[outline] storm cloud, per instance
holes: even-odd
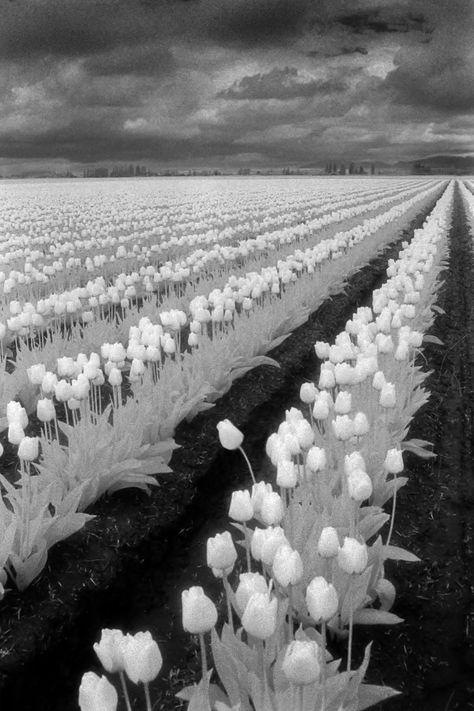
[[[0,23],[0,166],[25,161],[68,161],[74,166],[104,161],[147,161],[153,166],[236,166],[250,157],[257,167],[306,162],[315,164],[338,158],[380,160],[413,159],[442,152],[457,154],[474,153],[474,97],[473,6],[470,0],[256,0],[37,0],[13,0],[2,3]]]

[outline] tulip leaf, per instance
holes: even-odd
[[[359,695],[357,711],[362,711],[383,701],[392,697],[400,694],[400,692],[390,687],[365,684],[361,684],[359,688]]]
[[[421,562],[419,558],[415,555],[397,546],[390,545],[388,546],[384,546],[384,558],[392,560],[408,562]]]
[[[403,619],[389,612],[377,609],[367,608],[368,609],[357,610],[354,614],[354,624],[375,625],[381,624],[386,625],[398,624],[404,621]]]
[[[437,337],[433,335],[429,334],[425,334],[423,337],[423,343],[428,343],[437,345],[444,346],[444,343]]]

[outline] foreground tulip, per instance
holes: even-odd
[[[162,666],[163,660],[157,643],[152,637],[150,631],[139,632],[134,635],[126,635],[122,648],[124,668],[131,681],[136,684],[140,683],[147,684],[156,678]]]
[[[118,703],[118,696],[114,687],[104,676],[100,677],[92,672],[88,672],[83,675],[79,689],[79,704],[81,711],[116,711]]]
[[[254,515],[254,510],[249,491],[247,490],[240,491],[234,491],[232,494],[229,510],[229,517],[236,521],[243,523],[252,519]]]
[[[299,552],[293,549],[286,543],[280,545],[275,554],[273,561],[272,570],[273,576],[278,583],[284,587],[291,585],[295,585],[299,583],[303,575],[303,564]]]
[[[354,469],[349,473],[347,481],[348,485],[348,491],[349,495],[354,501],[359,502],[365,501],[367,499],[372,495],[373,487],[372,482],[368,474],[364,471],[360,469]]]
[[[251,596],[255,593],[268,593],[268,587],[264,577],[261,574],[248,572],[239,575],[239,584],[235,593],[236,603],[242,615]]]
[[[359,574],[363,572],[367,566],[368,560],[368,555],[367,546],[358,542],[356,539],[349,537],[345,537],[343,545],[338,552],[338,563],[341,568],[342,569],[349,574]]]
[[[226,575],[232,571],[237,557],[237,553],[229,530],[207,539],[207,565],[210,567],[219,571],[223,571]]]
[[[264,495],[260,509],[260,515],[266,526],[278,525],[282,521],[284,514],[283,502],[280,496],[277,492],[269,492]]]
[[[323,622],[327,622],[332,619],[337,612],[339,603],[337,592],[333,585],[327,582],[325,578],[319,576],[314,578],[309,584],[306,591],[306,604],[310,614],[316,624]]]
[[[117,629],[102,629],[99,643],[94,643],[93,648],[104,668],[107,672],[112,673],[122,671],[124,668],[122,649],[125,637],[122,631]]]
[[[328,526],[323,528],[321,532],[317,547],[318,553],[322,558],[332,558],[337,555],[339,548],[339,541],[338,534],[335,528]]]
[[[18,451],[18,457],[25,461],[32,461],[38,457],[39,449],[39,437],[30,437],[24,436],[19,444]]]
[[[251,596],[246,606],[241,619],[242,624],[247,633],[259,639],[264,640],[269,638],[274,632],[276,628],[278,603],[275,597],[271,598],[269,593],[260,593],[256,592]]]
[[[224,419],[217,424],[217,428],[220,442],[225,449],[232,450],[238,449],[242,444],[244,438],[243,433],[234,426],[230,420]]]
[[[282,669],[289,682],[293,684],[300,685],[313,684],[319,679],[321,671],[318,656],[318,647],[317,643],[313,641],[295,640],[290,643],[285,654],[282,665]]]
[[[192,634],[202,634],[211,630],[215,625],[217,621],[217,610],[211,599],[205,595],[203,588],[199,586],[194,586],[182,592],[182,618],[183,628]]]

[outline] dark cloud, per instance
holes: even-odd
[[[84,63],[84,68],[89,74],[99,76],[116,76],[132,74],[142,76],[157,76],[170,73],[176,68],[176,63],[170,50],[149,43],[142,45],[125,47],[120,51],[111,51],[106,53],[96,54],[87,58]]]
[[[239,100],[265,100],[274,99],[283,101],[300,97],[311,97],[317,94],[344,91],[348,85],[339,77],[327,80],[323,79],[316,79],[303,75],[295,67],[286,67],[282,69],[276,68],[265,74],[258,74],[245,77],[235,82],[232,86],[218,94],[219,98]]]
[[[307,52],[307,56],[312,57],[318,57],[331,58],[336,57],[353,55],[354,54],[367,55],[370,51],[366,48],[361,46],[351,47],[346,47],[344,46],[330,51],[312,50]]]
[[[406,12],[405,8],[396,6],[392,8],[375,8],[361,9],[356,12],[338,15],[336,18],[338,23],[348,28],[358,34],[363,34],[368,32],[381,33],[407,33],[411,31],[417,31],[429,33],[431,29],[425,17],[411,12]]]
[[[386,87],[393,91],[393,100],[416,107],[421,106],[454,113],[474,110],[474,54],[473,49],[474,27],[474,5],[468,0],[440,0],[433,18],[439,21],[429,44],[402,47],[394,57],[395,69],[387,76]]]
[[[208,35],[212,40],[225,45],[234,45],[244,47],[259,47],[267,45],[276,45],[287,42],[302,34],[305,29],[308,10],[311,6],[311,0],[226,0],[217,6],[215,13],[209,18]]]

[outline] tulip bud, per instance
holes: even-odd
[[[44,364],[35,364],[27,369],[27,374],[30,381],[33,385],[41,385],[44,377],[46,373],[46,369]]]
[[[8,428],[8,440],[11,444],[15,445],[19,445],[24,438],[25,434],[23,429],[19,422],[12,422]]]
[[[367,565],[368,559],[368,555],[367,546],[358,542],[355,538],[345,537],[343,545],[338,552],[338,564],[342,570],[350,574],[358,574],[364,571]]]
[[[382,387],[379,398],[379,403],[382,407],[387,408],[394,408],[396,404],[396,396],[395,385],[387,382]]]
[[[303,383],[300,389],[300,398],[302,402],[306,404],[310,404],[314,402],[318,392],[314,384],[315,383]]]
[[[320,376],[318,386],[321,389],[329,389],[335,387],[336,382],[334,374],[330,369],[322,368],[320,372]]]
[[[182,618],[183,628],[192,634],[201,634],[209,631],[215,626],[217,619],[217,610],[211,599],[205,595],[203,588],[199,586],[194,586],[182,592]]]
[[[382,390],[383,385],[387,382],[386,381],[385,376],[383,372],[379,370],[374,373],[372,383],[373,387],[377,390]]]
[[[314,346],[317,357],[321,360],[323,360],[329,357],[330,347],[329,343],[324,342],[320,341],[317,341]]]
[[[229,517],[236,521],[243,523],[252,519],[254,515],[254,510],[251,499],[250,494],[248,490],[244,490],[242,491],[234,491],[232,494],[229,510]]]
[[[102,629],[99,643],[94,643],[93,648],[106,672],[113,673],[124,670],[122,651],[122,647],[125,637],[122,631],[117,629]]]
[[[150,631],[139,632],[134,635],[127,635],[123,644],[122,650],[124,667],[129,678],[134,684],[142,683],[147,684],[156,678],[162,666],[163,661],[162,656],[157,643],[152,637]]]
[[[277,470],[276,483],[279,487],[284,488],[292,488],[296,486],[297,480],[297,470],[295,465],[292,461],[284,460],[278,462],[277,466]]]
[[[61,402],[65,402],[72,397],[72,387],[68,381],[64,380],[59,380],[54,387],[54,391],[56,399]]]
[[[25,408],[23,408],[19,402],[12,400],[7,403],[6,410],[7,421],[9,425],[14,423],[18,423],[24,430],[28,425],[28,416],[26,412]]]
[[[266,526],[270,526],[279,524],[283,518],[284,512],[282,499],[278,493],[272,491],[265,494],[262,500],[260,508],[260,516]]]
[[[252,485],[251,500],[255,514],[260,514],[261,507],[265,494],[273,491],[271,484],[261,481],[257,483]]]
[[[357,412],[353,419],[354,435],[359,437],[368,434],[370,427],[367,417],[364,412]]]
[[[114,387],[120,386],[122,383],[122,375],[121,371],[117,368],[113,366],[110,370],[108,377],[109,384]]]
[[[315,435],[313,430],[309,422],[305,419],[301,419],[299,422],[295,423],[294,427],[294,431],[299,445],[302,449],[309,449],[313,443]]]
[[[230,420],[224,419],[217,424],[218,435],[221,445],[226,449],[231,450],[238,449],[241,445],[244,438],[243,433],[234,426]]]
[[[316,420],[322,420],[326,419],[329,415],[329,405],[327,401],[323,396],[321,398],[322,392],[315,401],[312,412],[313,416]]]
[[[83,675],[79,689],[79,704],[81,711],[116,711],[118,703],[118,695],[113,685],[109,682],[105,676],[100,677],[93,672],[88,672]]]
[[[353,423],[351,419],[346,415],[339,415],[331,422],[334,434],[336,438],[342,441],[346,441],[350,439],[354,434]]]
[[[306,466],[311,472],[315,473],[323,470],[326,468],[327,464],[326,454],[324,449],[316,446],[312,446],[308,451],[306,459]]]
[[[403,456],[401,450],[393,448],[388,450],[384,462],[384,466],[388,473],[395,474],[401,473],[404,469]]]
[[[319,680],[321,670],[318,656],[319,652],[317,642],[310,640],[294,640],[289,645],[285,653],[282,665],[282,669],[286,677],[291,684],[302,685],[312,684]]]
[[[354,382],[354,377],[353,368],[349,364],[345,362],[335,364],[334,373],[335,380],[338,385],[343,386],[352,385]]]
[[[309,584],[306,591],[306,604],[309,612],[316,624],[329,621],[336,613],[338,609],[338,596],[336,590],[332,584],[328,583],[325,578],[319,576],[314,578]]]
[[[366,472],[360,469],[353,469],[348,476],[348,492],[350,497],[357,502],[361,502],[367,499],[372,495],[373,487],[371,479]]]
[[[18,451],[18,457],[25,461],[32,461],[38,457],[39,451],[39,437],[28,437],[24,436],[19,444]]]
[[[237,553],[231,535],[229,531],[226,531],[213,537],[207,539],[207,565],[212,568],[223,571],[227,574],[232,570],[237,558]]]
[[[283,443],[285,447],[290,453],[291,456],[296,456],[301,454],[301,448],[298,440],[296,436],[291,433],[286,433],[283,438]]]
[[[348,414],[350,412],[352,405],[352,397],[350,392],[344,391],[340,391],[337,396],[335,401],[334,408],[336,413],[340,415]]]
[[[339,541],[338,534],[335,528],[328,526],[322,529],[317,547],[318,553],[322,558],[332,558],[337,555],[339,548]]]
[[[243,613],[251,596],[255,593],[268,593],[268,587],[264,577],[258,573],[243,573],[239,575],[239,584],[236,590],[235,595],[237,605],[241,613]]]
[[[276,597],[271,598],[269,592],[261,593],[257,592],[251,596],[246,606],[241,619],[242,625],[247,633],[262,640],[268,639],[274,632],[276,628],[278,604]]]
[[[41,384],[41,388],[44,394],[53,394],[55,389],[55,385],[57,384],[58,380],[56,374],[48,371],[44,376]]]
[[[272,572],[273,576],[278,583],[284,587],[297,584],[301,581],[303,574],[303,564],[299,552],[292,549],[288,544],[281,544],[277,550],[274,557],[272,567]]]
[[[284,532],[284,530],[279,526],[274,527],[268,527],[265,532],[261,549],[261,559],[264,564],[271,566],[273,562],[276,553],[281,544],[289,544]]]

